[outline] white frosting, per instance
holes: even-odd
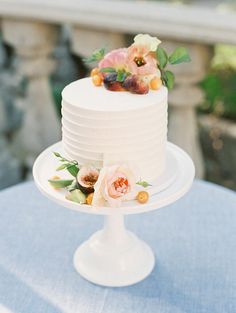
[[[74,82],[65,87],[62,93],[62,120],[63,146],[68,157],[75,159],[81,164],[92,164],[98,167],[102,167],[106,164],[113,164],[123,162],[127,162],[135,167],[139,169],[141,178],[148,181],[154,180],[165,170],[167,131],[167,89],[163,86],[157,91],[150,91],[145,95],[132,94],[128,92],[114,92],[106,90],[104,87],[95,87],[92,83],[91,78],[86,78]]]
[[[103,87],[97,88],[93,85],[91,78],[85,78],[74,82],[65,87],[62,92],[62,96],[63,100],[72,106],[79,109],[78,112],[84,110],[85,112],[89,111],[90,112],[94,111],[94,113],[99,112],[121,112],[123,113],[129,111],[146,110],[147,106],[152,106],[162,101],[166,98],[167,91],[165,87],[160,88],[161,92],[151,91],[147,94],[141,95],[136,95],[129,92],[115,92],[107,90]]]

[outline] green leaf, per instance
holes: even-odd
[[[159,47],[158,47],[156,51],[156,57],[159,62],[159,65],[161,69],[164,69],[168,62],[168,56],[166,52],[163,48]]]
[[[141,186],[145,188],[149,186],[150,186],[152,185],[145,181],[141,181],[141,180],[136,183],[136,184]]]
[[[191,59],[186,48],[182,47],[179,47],[174,50],[174,51],[169,57],[169,62],[173,65],[185,62],[187,62],[191,61]]]
[[[174,74],[170,71],[165,71],[164,73],[164,77],[163,77],[165,84],[169,90],[173,88],[175,80]]]
[[[53,152],[53,154],[57,157],[61,157],[61,155],[57,152]]]
[[[99,71],[101,72],[112,73],[117,71],[113,68],[111,67],[105,67],[103,69],[102,67]]]
[[[57,171],[58,171],[62,170],[66,168],[68,164],[63,164],[59,166],[56,170]]]
[[[51,187],[58,188],[64,188],[72,184],[73,180],[66,180],[54,179],[56,180],[51,179],[47,181],[53,186]]]
[[[78,189],[76,189],[70,192],[66,195],[66,199],[74,202],[82,204],[86,203],[86,196]]]
[[[70,162],[70,161],[61,156],[58,152],[53,152],[53,153],[56,157],[60,158],[60,161],[63,162]]]
[[[116,81],[121,82],[123,82],[125,80],[126,76],[127,76],[125,71],[119,71],[118,70],[117,75]]]
[[[72,191],[76,189],[78,189],[78,184],[75,178],[72,183],[70,183],[72,184],[67,187],[67,190],[71,192]]]
[[[105,48],[100,48],[102,49],[96,49],[92,54],[90,57],[83,59],[84,62],[87,63],[97,62],[101,60],[101,58],[102,60],[105,54]]]
[[[79,171],[79,170],[78,166],[74,164],[71,164],[66,167],[66,168],[69,173],[73,176],[76,177]]]

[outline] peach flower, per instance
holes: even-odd
[[[110,206],[115,207],[119,207],[124,200],[131,200],[135,198],[136,194],[136,181],[135,177],[133,173],[127,165],[115,165],[113,166],[105,167],[101,169],[98,180],[93,188],[95,189],[93,198],[92,205],[97,206],[101,206],[105,205],[106,201]]]
[[[146,34],[140,34],[136,36],[135,35],[134,42],[128,49],[128,66],[130,69],[132,74],[134,74],[144,76],[153,75],[157,74],[157,62],[155,56],[153,55],[161,41],[155,37],[151,37],[150,35]]]
[[[128,49],[128,68],[129,66],[131,74],[139,75],[143,76],[154,75],[157,73],[157,60],[152,56],[150,52],[147,48],[146,46],[141,46],[131,45]]]
[[[99,62],[98,66],[100,69],[103,68],[109,67],[113,68],[117,71],[120,70],[124,70],[128,71],[127,64],[127,48],[121,48],[112,51],[105,55],[103,59]]]

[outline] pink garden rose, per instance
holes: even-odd
[[[109,68],[114,68],[116,71],[121,70],[129,71],[127,64],[127,48],[121,48],[112,51],[105,55],[105,57],[99,62],[98,66],[100,69],[102,68],[111,67]]]
[[[115,207],[119,207],[124,200],[131,200],[135,198],[136,192],[136,181],[135,177],[133,173],[128,166],[124,165],[115,165],[113,166],[105,167],[101,169],[98,180],[93,188],[95,189],[93,199],[92,205],[97,206],[101,206],[105,205],[106,201],[110,206]]]

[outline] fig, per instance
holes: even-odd
[[[111,91],[125,91],[125,88],[123,88],[122,83],[116,80],[117,78],[117,74],[116,72],[114,73],[110,73],[105,75],[103,82],[105,88]]]
[[[147,94],[149,91],[149,87],[147,83],[136,75],[131,75],[127,77],[122,84],[123,88],[124,88],[128,91],[132,93],[139,94]]]
[[[79,188],[83,193],[88,194],[94,192],[94,186],[98,179],[99,173],[99,172],[96,168],[88,166],[82,166],[77,176],[77,181]]]
[[[104,80],[105,83],[107,84],[115,82],[117,78],[117,73],[115,72],[111,72],[113,73],[105,73]]]

